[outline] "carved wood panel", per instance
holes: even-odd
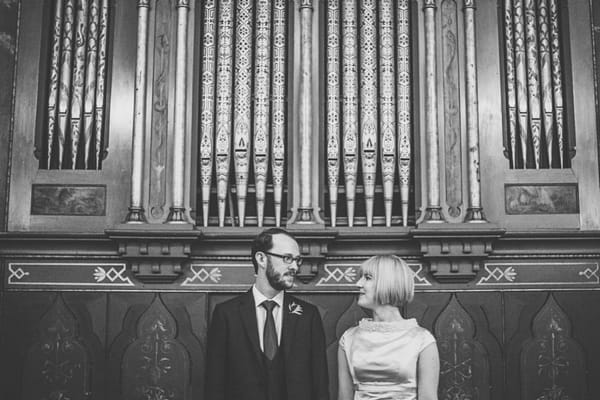
[[[3,293],[0,347],[3,375],[0,382],[0,398],[29,399],[58,399],[79,398],[104,399],[103,378],[105,369],[103,349],[104,332],[103,327],[106,297],[103,293]]]
[[[113,337],[112,344],[107,350],[108,362],[107,376],[109,383],[108,398],[123,399],[137,398],[144,399],[162,398],[167,399],[192,399],[201,396],[203,387],[206,323],[206,295],[174,293],[170,294],[138,293],[134,294],[113,294],[110,298],[107,335]]]
[[[0,399],[77,398],[106,399],[154,398],[191,399],[202,397],[208,316],[216,304],[237,295],[223,292],[202,293],[36,292],[13,292],[3,292],[0,320],[0,363],[4,372],[0,378]],[[600,347],[596,344],[600,333],[600,308],[581,306],[600,304],[600,293],[575,291],[565,292],[496,292],[418,293],[414,301],[404,311],[406,318],[414,317],[436,336],[441,359],[440,399],[513,399],[548,398],[561,392],[573,399],[595,398],[600,392],[600,382],[595,378],[600,370]],[[298,295],[317,306],[322,316],[326,337],[331,399],[337,397],[337,342],[345,330],[367,315],[356,303],[356,295],[352,293],[306,293]],[[563,363],[553,364],[566,369],[556,375],[555,384],[539,371],[538,363],[554,359],[543,356],[553,349],[558,356],[564,351]],[[551,340],[553,334],[557,339],[553,348]]]
[[[522,345],[520,361],[521,371],[521,390],[523,398],[550,399],[584,399],[585,383],[585,375],[584,356],[580,345],[572,336],[572,324],[568,317],[557,303],[552,294],[547,297],[543,306],[535,315],[532,326],[532,336]]]

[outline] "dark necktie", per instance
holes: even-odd
[[[265,308],[266,312],[266,317],[263,334],[263,342],[264,354],[269,360],[273,360],[277,351],[278,345],[278,341],[274,318],[272,312],[277,303],[271,300],[267,300],[263,302],[262,301],[261,306]]]

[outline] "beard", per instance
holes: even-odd
[[[295,274],[288,271],[282,274],[276,271],[273,267],[271,260],[267,260],[266,276],[269,283],[272,288],[279,291],[289,289],[294,286],[293,285]]]

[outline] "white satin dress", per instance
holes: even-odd
[[[354,400],[417,400],[417,364],[419,353],[426,347],[436,340],[428,330],[419,326],[415,319],[390,322],[376,322],[369,319],[362,319],[358,326],[348,329],[343,335],[339,342],[340,347],[344,350],[354,385]]]

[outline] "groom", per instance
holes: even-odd
[[[295,275],[302,263],[298,244],[292,235],[282,229],[272,228],[261,232],[253,241],[251,254],[256,274],[255,284],[248,292],[215,307],[208,333],[205,400],[328,400],[327,362],[325,352],[325,338],[321,319],[316,307],[284,292],[293,286]]]

